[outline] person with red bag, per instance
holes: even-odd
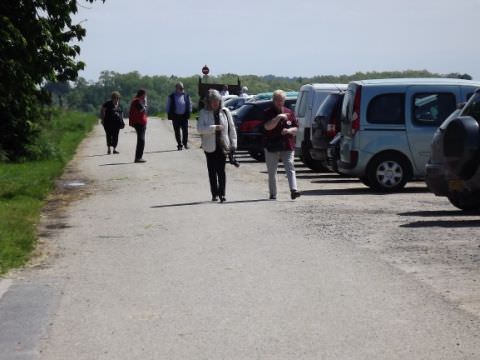
[[[135,156],[134,163],[143,163],[147,161],[143,159],[143,155],[145,144],[145,137],[147,121],[147,98],[145,89],[140,89],[135,97],[132,101],[130,105],[129,120],[129,125],[135,128],[137,135],[137,140]]]

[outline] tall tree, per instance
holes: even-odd
[[[50,101],[49,93],[41,88],[47,81],[62,82],[77,79],[78,71],[84,68],[84,63],[75,59],[80,52],[80,47],[72,42],[82,40],[86,33],[80,24],[73,24],[71,16],[77,12],[79,0],[22,0],[20,1],[0,1],[0,77],[2,83],[0,87],[0,158],[5,157],[12,160],[28,156],[28,145],[35,140],[40,128],[40,123],[45,118],[42,107]],[[90,3],[96,0],[83,0]]]

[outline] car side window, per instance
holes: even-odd
[[[307,109],[307,102],[308,104],[307,98],[308,92],[302,91],[299,96],[297,110],[297,117],[304,117]]]
[[[367,122],[378,124],[405,124],[405,113],[404,111],[405,97],[403,93],[391,93],[389,94],[384,94],[374,97],[370,102],[367,109]]]
[[[417,125],[434,126],[439,126],[456,108],[456,99],[454,93],[417,93],[413,95],[412,118]]]

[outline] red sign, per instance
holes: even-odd
[[[202,72],[204,75],[208,75],[209,73],[209,69],[207,65],[206,65],[202,68]]]

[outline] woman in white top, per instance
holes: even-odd
[[[212,201],[218,201],[218,197],[222,203],[226,201],[225,196],[225,188],[226,182],[225,169],[226,157],[225,153],[236,149],[237,141],[237,137],[235,128],[230,111],[226,108],[222,107],[222,98],[218,90],[210,89],[205,101],[205,108],[200,111],[199,118],[197,125],[197,130],[201,137],[202,147],[205,152],[212,196]]]

